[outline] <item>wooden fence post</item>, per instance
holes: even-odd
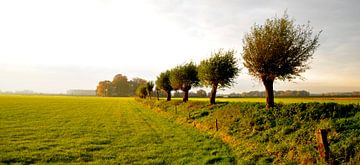
[[[218,130],[218,122],[217,118],[215,122],[216,130],[217,132]]]
[[[323,129],[319,129],[315,131],[317,132],[315,133],[318,145],[318,150],[320,155],[320,159],[321,159],[326,162],[329,162],[330,155],[330,151],[328,142],[327,137],[327,131]]]

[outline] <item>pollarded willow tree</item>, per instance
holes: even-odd
[[[145,98],[146,98],[148,94],[147,91],[147,85],[146,84],[142,84],[138,86],[135,93],[136,93],[137,96],[144,99]]]
[[[234,55],[236,50],[232,50],[224,51],[221,49],[214,53],[213,53],[209,59],[206,59],[200,62],[200,64],[198,68],[198,75],[201,82],[204,86],[207,86],[212,88],[210,96],[210,104],[215,104],[216,93],[218,88],[223,88],[231,86],[239,72],[239,69],[237,65],[237,60]]]
[[[173,89],[170,83],[170,72],[168,69],[167,71],[160,73],[160,74],[157,78],[156,82],[155,83],[157,88],[158,88],[165,91],[167,94],[167,101],[170,101],[171,99],[171,92]]]
[[[153,91],[154,85],[153,81],[150,81],[146,83],[146,90],[149,97],[151,100],[151,96]]]
[[[170,83],[173,89],[176,90],[182,90],[184,93],[183,98],[183,102],[187,102],[188,100],[188,93],[192,86],[196,86],[199,85],[199,80],[197,74],[198,74],[197,67],[193,62],[191,62],[186,64],[178,66],[174,68],[170,71]]]
[[[254,25],[251,29],[250,33],[246,34],[243,40],[243,52],[242,56],[244,61],[244,66],[248,69],[250,74],[256,78],[261,80],[265,86],[266,100],[266,108],[274,107],[274,99],[273,84],[274,80],[278,79],[283,81],[288,80],[290,81],[297,77],[300,77],[300,74],[309,68],[308,62],[312,57],[317,47],[319,46],[318,41],[321,31],[317,34],[313,36],[313,31],[309,24],[303,25],[295,25],[293,20],[289,19],[286,13],[280,18],[276,17],[272,19],[267,19],[264,25]]]

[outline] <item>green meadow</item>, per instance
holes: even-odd
[[[191,98],[187,104],[176,98],[171,102],[143,99],[108,97],[41,96],[22,96],[0,95],[0,164],[42,164],[46,163],[65,164],[194,164],[289,164],[319,163],[314,131],[319,128],[330,130],[329,137],[331,153],[331,159],[336,163],[356,163],[359,156],[359,98],[275,98],[278,107],[267,112],[264,108],[264,98],[217,98],[219,104],[210,106],[207,98]],[[218,131],[216,131],[214,121],[218,121]]]
[[[134,98],[110,98],[88,97],[42,96],[0,96],[0,164],[18,163],[23,164],[40,164],[47,163],[66,164],[70,163],[77,164],[87,163],[98,164],[210,164],[218,163],[223,164],[235,164],[235,159],[227,146],[219,140],[212,138],[196,129],[183,126],[160,116],[155,112],[136,103]]]

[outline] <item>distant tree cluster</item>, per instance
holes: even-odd
[[[118,74],[114,76],[113,81],[106,80],[104,81],[100,81],[96,89],[96,94],[97,96],[108,97],[119,97],[130,96],[134,96],[137,94],[137,90],[139,86],[145,85],[147,82],[146,80],[139,78],[133,78],[132,80],[128,80],[127,76],[120,74]]]

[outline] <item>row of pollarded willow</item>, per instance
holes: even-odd
[[[243,40],[243,51],[242,55],[244,62],[244,66],[249,70],[249,74],[262,81],[265,87],[266,97],[266,107],[270,108],[274,106],[274,98],[273,83],[276,79],[283,80],[291,80],[297,77],[309,67],[308,62],[312,57],[316,48],[319,46],[318,41],[320,32],[314,36],[312,29],[309,25],[295,25],[293,20],[290,19],[286,13],[280,18],[276,17],[266,20],[264,25],[258,25],[256,24],[252,27],[250,32],[246,34]],[[209,59],[201,61],[197,69],[193,62],[179,66],[161,73],[156,82],[157,87],[167,92],[168,96],[167,100],[171,100],[170,91],[180,89],[184,91],[184,96],[183,101],[187,101],[187,94],[191,86],[198,85],[200,81],[202,85],[212,87],[210,103],[214,105],[217,88],[227,87],[231,85],[239,71],[237,65],[237,61],[234,56],[235,50],[224,51],[221,49],[217,52],[213,53]]]
[[[167,100],[170,101],[171,99],[171,90],[182,90],[184,94],[183,97],[183,101],[186,102],[188,101],[188,95],[189,91],[193,86],[197,86],[202,85],[212,88],[210,96],[210,103],[215,104],[216,93],[218,88],[222,88],[230,86],[234,81],[235,77],[239,74],[239,69],[237,65],[237,61],[235,57],[235,51],[233,50],[224,51],[222,48],[218,51],[213,53],[211,57],[200,62],[201,63],[197,66],[192,62],[187,63],[182,65],[179,65],[172,69],[161,73],[157,78],[156,82],[156,86],[160,89],[166,91],[167,95]]]
[[[164,90],[167,94],[167,101],[171,101],[171,91],[174,90],[181,90],[184,92],[183,101],[186,102],[188,101],[188,94],[191,87],[200,85],[199,84],[200,79],[199,81],[197,74],[198,74],[197,67],[193,62],[188,63],[183,65],[179,65],[172,69],[161,73],[157,78],[156,83],[157,88]]]

